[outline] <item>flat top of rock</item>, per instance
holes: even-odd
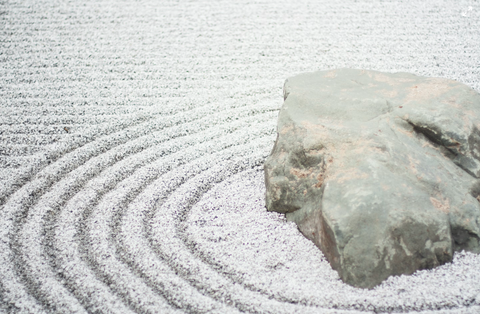
[[[368,121],[386,113],[394,112],[399,115],[404,115],[416,108],[420,102],[423,109],[441,110],[443,106],[457,108],[461,106],[465,109],[471,108],[473,104],[468,101],[462,101],[466,98],[477,95],[474,91],[465,85],[452,80],[437,78],[426,78],[407,73],[386,73],[374,71],[347,69],[330,70],[302,74],[288,79],[284,86],[284,99],[290,96],[300,98],[303,103],[297,105],[301,110],[296,113],[303,118],[322,116],[326,119],[335,119],[347,121]],[[466,93],[461,97],[457,96]]]

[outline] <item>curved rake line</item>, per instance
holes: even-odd
[[[115,213],[111,212],[111,202],[117,198],[116,193],[109,193],[96,208],[86,219],[86,234],[81,244],[87,246],[88,257],[93,268],[97,269],[101,272],[105,279],[111,282],[123,296],[129,300],[139,299],[137,302],[138,310],[144,312],[154,312],[156,308],[149,308],[149,304],[145,304],[146,299],[153,303],[155,297],[154,290],[149,288],[141,278],[133,276],[129,271],[128,266],[115,259],[116,250],[109,245],[110,231],[111,227],[110,222]],[[133,282],[134,284],[134,289],[128,285]],[[142,295],[136,295],[140,289]],[[96,226],[93,231],[92,225]],[[118,207],[126,206],[122,204]],[[127,201],[129,199],[120,201]]]
[[[130,256],[133,263],[139,263],[133,258],[139,251],[137,250],[143,250],[143,255],[148,255],[150,260],[156,260],[165,261],[172,268],[172,272],[183,274],[185,272],[179,272],[177,267],[172,267],[172,261],[164,256],[158,256],[158,250],[148,248],[152,245],[148,235],[148,225],[152,212],[157,205],[154,200],[166,200],[172,192],[183,189],[183,185],[188,183],[191,180],[195,180],[198,176],[210,178],[218,173],[212,173],[211,169],[218,167],[219,160],[230,164],[234,163],[231,159],[237,159],[245,153],[246,147],[249,151],[253,150],[262,151],[272,139],[268,136],[253,141],[249,144],[224,150],[215,154],[217,158],[204,162],[200,160],[195,163],[196,167],[192,168],[193,164],[188,164],[167,173],[156,180],[139,195],[137,200],[128,208],[127,213],[135,224],[136,230],[144,230],[141,232],[147,236],[141,241],[149,244],[145,247],[135,247],[133,243],[129,246]],[[225,300],[214,295],[200,283],[193,283],[187,275],[185,280],[198,289],[202,294],[206,294],[213,298],[219,302],[232,306],[233,303],[228,304]],[[147,272],[145,275],[156,281],[158,276],[153,269],[139,265],[141,271]],[[146,204],[140,212],[137,208],[132,208],[136,205]],[[124,236],[122,240],[126,241],[132,238]],[[127,228],[126,223],[122,223],[122,228]],[[260,156],[258,160],[263,160],[264,156]],[[157,238],[163,239],[166,237],[162,236]],[[174,233],[169,235],[175,237]],[[180,245],[176,249],[181,249]]]
[[[45,292],[39,295],[44,299],[46,298],[44,294],[48,295],[51,290],[48,285],[44,284],[45,289],[39,289],[39,287],[43,285],[40,282],[40,286],[37,278],[44,278],[35,275],[31,276],[31,277],[36,284],[30,285],[37,288],[32,290],[39,294],[37,290],[43,291]],[[27,249],[25,254],[28,256],[28,254],[36,250],[36,247],[31,245],[33,243],[28,239],[33,238],[37,238],[37,236],[33,236],[24,240],[23,243],[27,243]],[[51,303],[66,304],[70,304],[75,302],[62,302],[60,301],[56,302],[53,300],[60,300],[63,298],[53,297],[54,298],[49,298],[45,300],[47,304]],[[56,205],[66,202],[64,200],[56,201],[55,195],[48,195],[47,199],[48,199],[50,203],[61,202]],[[115,162],[115,159],[118,154],[114,154],[114,152],[108,151],[114,156],[110,156],[110,164],[106,163],[103,167],[107,167],[113,162]],[[35,264],[32,265],[31,260],[34,260],[36,258],[27,259],[23,261],[28,265],[30,265],[30,268],[35,268]],[[76,189],[74,187],[69,186],[66,190],[70,193]],[[48,208],[43,211],[43,216],[47,212],[52,210]],[[171,138],[176,137],[171,134],[164,138]],[[93,159],[86,163],[90,164],[94,163],[94,159]],[[84,185],[81,182],[80,185],[77,184],[77,189]],[[95,175],[95,168],[90,175],[91,176]],[[130,155],[123,152],[120,156]],[[20,269],[26,269],[22,266],[19,266]],[[154,141],[160,141],[157,137]],[[33,229],[30,225],[27,229]],[[37,265],[41,265],[40,261],[38,261]],[[39,234],[39,230],[37,227],[37,234]],[[105,157],[103,154],[99,156]],[[240,124],[243,121],[239,121]],[[140,147],[144,147],[142,144]],[[131,145],[126,144],[130,147]],[[133,150],[136,151],[136,149]],[[63,183],[68,184],[69,183]]]
[[[84,308],[70,291],[60,283],[58,281],[55,270],[55,265],[52,265],[49,252],[45,248],[46,242],[44,238],[44,229],[49,227],[44,225],[46,219],[48,222],[48,216],[61,210],[62,205],[66,202],[93,177],[97,174],[97,169],[107,167],[111,165],[115,162],[114,156],[108,159],[106,158],[101,159],[97,162],[93,159],[77,169],[55,184],[53,186],[50,191],[40,197],[39,201],[34,205],[29,208],[28,215],[25,222],[19,224],[19,231],[16,241],[13,243],[15,247],[20,247],[19,252],[15,254],[15,262],[17,270],[22,276],[32,294],[44,303],[47,307],[65,313],[77,311],[78,307]]]
[[[75,214],[78,208],[86,208],[94,206],[98,196],[98,191],[90,188],[85,188],[82,195],[78,194],[69,201],[64,208],[56,217],[56,225],[53,229],[54,234],[48,234],[52,239],[53,244],[52,251],[54,250],[57,273],[65,287],[81,302],[85,309],[89,312],[124,313],[133,313],[134,311],[125,304],[124,301],[112,292],[110,287],[101,282],[87,265],[78,253],[79,249],[78,243],[74,241],[77,233],[76,227],[79,223],[80,217]]]
[[[133,267],[133,272],[137,274],[151,283],[150,287],[154,288],[165,285],[162,280],[155,280],[147,278],[153,274],[155,278],[165,278],[164,274],[165,268],[156,273],[149,268],[159,269],[155,265],[155,261],[161,265],[160,261],[155,259],[151,252],[143,250],[137,251],[143,247],[136,245],[132,242],[134,237],[140,243],[146,241],[139,235],[142,233],[133,233],[129,232],[135,225],[137,230],[143,230],[140,224],[144,217],[142,218],[136,217],[127,227],[128,238],[121,231],[117,237],[118,249],[124,249],[116,252],[120,260]],[[189,157],[184,161],[177,160],[182,156],[171,156],[171,160],[179,166],[183,165],[180,169],[193,167],[192,166],[197,164],[196,170],[190,173],[194,175],[199,171],[205,171],[211,163],[215,164],[217,162],[215,158],[208,164],[197,156],[186,154]],[[149,181],[144,180],[144,175],[133,176],[128,179],[129,182],[133,180],[142,185],[140,191],[153,180],[158,180],[159,170],[155,169],[161,169],[160,173],[168,171],[167,173],[177,173],[179,168],[170,169],[161,164],[168,164],[172,162],[166,160],[160,162],[152,167],[152,172],[158,173],[147,180]],[[242,153],[245,145],[249,141],[246,139],[240,148],[236,146],[231,148],[227,141],[222,145],[214,145],[218,147],[215,151],[223,149],[228,152],[231,157]],[[124,186],[126,187],[121,197],[127,197],[134,198],[139,192],[132,193],[132,186],[136,186],[138,183],[129,183],[125,182]],[[126,224],[120,223],[125,210],[119,209],[112,231],[124,228]],[[184,179],[180,180],[168,179],[169,186],[174,189],[181,185]],[[134,211],[141,215],[143,212],[143,205],[137,198],[134,205],[139,207]],[[149,256],[148,261],[153,261],[151,265],[146,266],[143,259],[138,260],[136,256]],[[114,207],[123,207],[116,204],[120,201],[111,200],[109,206]],[[204,152],[198,154],[203,155],[212,148],[208,146],[202,149]],[[213,157],[220,154],[224,155],[224,152],[218,152],[208,157]],[[194,157],[195,159],[193,163],[183,164]],[[193,148],[198,151],[200,147]],[[119,198],[117,193],[114,198]],[[184,304],[178,304],[178,306],[184,306]],[[131,208],[132,204],[127,207]],[[135,252],[131,252],[132,248]],[[173,273],[169,269],[169,273]]]
[[[107,184],[104,182],[102,183],[97,185],[97,187],[91,185],[87,185],[87,186],[89,190],[94,189],[96,192],[99,188],[100,190],[103,185],[103,189],[111,187],[111,184]],[[154,154],[154,158],[158,158],[164,155],[165,151],[162,152],[162,150],[155,147],[149,149],[150,151],[154,150],[158,151]],[[217,134],[217,132],[210,131],[211,135],[206,137],[202,137],[203,140],[215,138],[215,134]],[[152,156],[149,157],[145,159],[143,163],[149,162],[152,160]],[[48,198],[50,201],[55,203],[56,201],[54,196]],[[167,143],[170,145],[166,146],[165,150],[171,149],[172,143]],[[258,119],[258,115],[257,117],[251,117],[247,118],[247,121],[250,120]],[[121,174],[120,177],[123,175],[124,177],[128,171],[124,168],[123,167],[122,171],[126,171],[126,173]],[[96,161],[92,160],[87,163],[93,163],[95,166],[95,162]],[[135,155],[130,158],[135,158],[136,160],[139,156]],[[67,189],[70,191],[75,188],[70,187]],[[126,162],[124,163],[132,162],[128,160],[123,160]],[[246,121],[239,121],[240,124],[242,124]],[[118,180],[119,179],[116,175],[112,176],[114,177]],[[192,142],[196,141],[188,139],[186,140]],[[171,141],[175,143],[175,140]],[[120,164],[120,168],[122,168],[121,166]],[[36,276],[31,276],[34,277]]]
[[[2,277],[3,295],[2,299],[13,305],[19,303],[22,307],[26,304],[17,301],[23,298],[33,300],[26,296],[25,288],[17,281],[15,273],[9,266],[13,265],[10,246],[14,241],[14,234],[11,230],[14,226],[13,222],[19,223],[23,218],[24,212],[30,204],[34,203],[39,194],[51,186],[58,178],[67,173],[77,166],[79,162],[85,162],[89,158],[97,155],[102,152],[94,149],[98,147],[105,149],[113,146],[117,143],[108,139],[102,138],[92,143],[88,143],[77,150],[63,156],[55,163],[47,167],[38,173],[35,180],[29,182],[14,193],[7,203],[4,205],[0,215],[6,223],[9,221],[0,232],[0,236],[4,238],[10,238],[10,243],[0,243],[0,249],[3,245],[3,249],[0,252],[0,261],[3,260],[0,264],[5,265],[7,269],[4,269]],[[117,140],[120,139],[125,142],[131,137],[126,134],[117,134]],[[74,162],[68,158],[73,155],[78,159]],[[7,295],[12,293],[12,298]]]
[[[75,283],[81,278],[77,278],[78,274],[83,274],[82,277],[89,278],[92,283],[98,280],[89,269],[82,270],[78,269],[83,262],[76,252],[78,246],[74,239],[78,233],[75,227],[80,223],[81,217],[78,212],[94,207],[107,190],[112,188],[112,184],[117,185],[116,180],[122,180],[140,166],[152,161],[163,156],[162,149],[158,149],[157,154],[154,153],[150,156],[140,158],[136,155],[126,159],[124,162],[115,164],[116,169],[109,169],[112,173],[108,174],[103,172],[101,177],[99,176],[87,184],[83,191],[83,194],[78,194],[68,201],[64,209],[59,214],[58,220],[60,224],[55,230],[55,234],[51,236],[54,243],[56,243],[55,256],[60,259],[59,266],[66,269],[60,273],[67,279],[69,290],[75,293]],[[91,301],[92,296],[99,295],[100,299],[104,294],[98,292],[92,284],[92,289],[88,292],[78,291],[78,297],[83,299],[87,302],[86,306],[94,306],[95,302]],[[133,163],[132,168],[129,169],[127,163]],[[151,147],[150,151],[157,150],[157,147]],[[74,257],[77,262],[68,261]],[[65,238],[70,239],[65,242]],[[65,266],[70,264],[70,267]],[[91,298],[84,298],[89,296]],[[64,242],[65,244],[59,245]]]
[[[45,178],[41,181],[35,180],[40,185],[36,187],[32,187],[32,182],[27,182],[24,186],[19,188],[17,192],[21,190],[24,192],[27,192],[28,197],[23,198],[23,202],[21,199],[18,203],[24,203],[21,205],[24,205],[20,207],[25,207],[25,203],[31,202],[35,202],[36,195],[42,190],[49,187],[53,183],[55,179],[54,177],[58,177],[70,170],[73,165],[68,163],[63,159],[68,159],[68,155],[72,153],[80,154],[79,162],[85,161],[89,157],[96,155],[95,151],[89,153],[88,149],[94,144],[105,142],[105,138],[103,138],[92,142],[94,143],[90,142],[78,148],[75,152],[71,152],[62,156],[55,156],[51,159],[57,160],[57,162],[41,171],[37,175],[37,177],[48,170],[52,172],[53,177]],[[9,278],[10,276],[11,280],[7,280],[7,286],[14,287],[20,287],[12,275],[11,271],[7,270],[7,273],[10,273]],[[13,212],[16,212],[17,216],[21,215],[22,211],[5,210],[1,212],[7,216],[12,217]],[[10,253],[8,252],[5,254],[3,254],[4,259],[9,260]],[[8,226],[4,231],[4,235],[12,232],[7,231],[12,228]],[[21,193],[13,193],[12,197],[17,194],[17,198],[21,198],[22,191]],[[115,146],[113,145],[109,145],[106,142],[105,145],[99,145],[100,147],[104,147]],[[120,137],[125,141],[126,140],[124,134],[120,134]],[[3,290],[5,295],[7,291],[13,290],[8,288]],[[18,299],[18,294],[17,296],[11,299]],[[29,186],[22,190],[25,186],[25,185]],[[116,133],[125,133],[123,131]],[[3,299],[9,299],[7,296]],[[119,140],[118,136],[116,140]],[[70,148],[72,150],[76,148]],[[15,201],[11,202],[15,204]],[[17,221],[19,219],[14,219]],[[6,220],[8,221],[8,217]]]
[[[119,190],[112,191],[102,199],[101,203],[97,207],[105,206],[108,209],[112,207],[117,208],[121,208],[125,206],[123,203],[127,201],[139,193],[143,187],[154,178],[155,178],[159,171],[163,172],[172,170],[172,164],[184,163],[193,158],[197,158],[196,154],[191,154],[186,151],[181,151],[182,154],[178,153],[170,157],[166,160],[160,160],[153,165],[150,164],[136,172],[136,175],[131,176],[119,185]],[[99,255],[100,261],[102,261],[102,256],[108,255],[113,257],[113,253],[96,254],[97,250],[92,250],[92,255],[88,255],[86,256]],[[189,150],[198,154],[202,155],[202,153],[198,151],[200,147],[191,147]],[[101,219],[96,219],[96,221],[109,222],[111,218],[103,218]],[[204,150],[203,154],[212,149],[208,147]],[[105,223],[104,228],[105,237],[107,237],[106,232],[107,228]],[[94,265],[98,264],[98,258],[97,261],[91,261]],[[229,146],[228,141],[223,145],[225,146]],[[101,277],[107,276],[109,275],[104,273]],[[102,266],[104,266],[108,263],[103,262]],[[107,215],[110,211],[106,210]],[[182,162],[182,156],[188,156],[183,158]],[[140,186],[135,182],[137,180]],[[92,215],[89,212],[87,216]],[[123,274],[126,272],[121,272],[119,273]],[[90,244],[84,243],[88,246]],[[112,195],[110,199],[109,195]],[[84,217],[87,219],[90,217]]]

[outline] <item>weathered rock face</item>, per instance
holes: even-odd
[[[284,103],[279,115],[277,140],[271,154],[265,163],[266,203],[268,210],[285,213],[288,220],[296,222],[301,232],[321,249],[332,266],[346,283],[359,287],[371,288],[392,275],[410,274],[417,270],[431,268],[451,261],[453,253],[460,250],[480,252],[480,117],[480,95],[467,86],[451,80],[419,77],[411,74],[341,69],[302,74],[287,80],[284,87]]]

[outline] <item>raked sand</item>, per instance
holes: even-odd
[[[453,263],[409,276],[392,277],[373,290],[356,289],[341,282],[320,251],[279,214],[266,212],[264,204],[263,162],[274,144],[277,114],[283,100],[282,88],[285,78],[302,72],[347,67],[394,72],[400,71],[458,80],[480,92],[480,3],[476,1],[272,1],[116,1],[7,0],[0,3],[0,313],[366,313],[371,312],[480,313],[480,256],[464,252],[456,254]]]

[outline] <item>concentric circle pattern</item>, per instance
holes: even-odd
[[[374,290],[356,289],[342,283],[318,249],[279,214],[267,212],[264,206],[263,162],[274,145],[277,114],[282,102],[282,88],[285,78],[306,71],[344,67],[406,72],[457,79],[480,92],[480,3],[476,1],[340,1],[207,1],[119,1],[7,0],[0,3],[0,313],[364,313],[371,312],[480,313],[480,256],[463,252],[455,255],[454,262],[430,271],[420,271],[411,276],[392,277]]]

